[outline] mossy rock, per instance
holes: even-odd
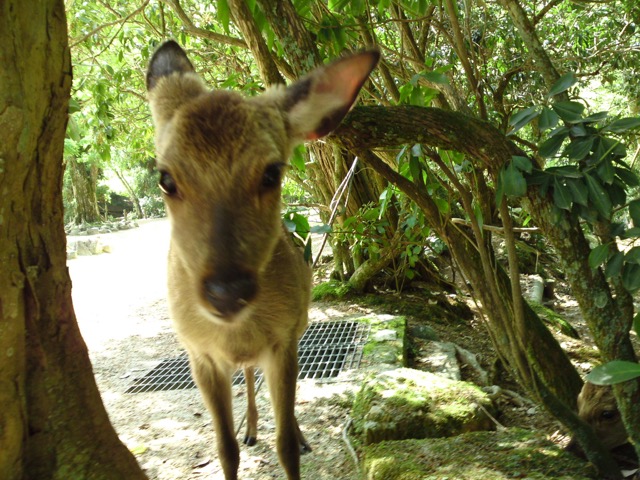
[[[497,432],[472,432],[449,438],[390,441],[363,447],[363,478],[370,480],[500,480],[520,478],[531,480],[541,479],[576,480],[597,479],[596,473],[590,465],[567,453],[535,432],[519,429],[510,429]]]
[[[363,349],[363,366],[368,366],[376,364],[382,364],[398,366],[406,366],[408,343],[405,335],[407,323],[406,317],[400,316],[381,314],[376,314],[354,320],[370,324],[370,330],[368,340]],[[394,332],[393,336],[386,336],[385,332]]]
[[[346,297],[353,292],[351,288],[348,284],[335,280],[329,280],[331,281],[320,283],[312,289],[311,299],[312,301],[331,300],[339,300]]]
[[[481,389],[471,383],[452,380],[427,372],[405,368],[401,368],[381,373],[367,380],[355,397],[352,415],[355,433],[359,442],[365,445],[390,440],[452,436],[465,432],[490,429],[495,427],[485,411],[495,415],[495,409],[491,400]]]

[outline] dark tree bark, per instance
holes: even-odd
[[[129,198],[133,204],[138,219],[146,218],[145,212],[143,210],[140,204],[140,201],[135,191],[131,186],[122,173],[117,168],[113,168],[114,172],[121,182],[127,191]]]
[[[110,423],[95,383],[86,347],[78,329],[71,300],[71,284],[66,266],[65,237],[63,226],[62,187],[62,157],[71,81],[71,69],[63,0],[47,0],[37,3],[7,0],[0,3],[0,120],[0,282],[0,449],[0,479],[145,479],[133,456],[120,441]]]
[[[91,165],[77,161],[75,157],[67,157],[66,165],[70,175],[71,181],[73,200],[73,219],[75,224],[94,223],[100,220],[96,191],[97,187],[98,169],[95,165]]]

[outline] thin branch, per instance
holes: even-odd
[[[79,39],[75,40],[70,45],[70,49],[85,41],[90,37],[94,35],[105,28],[115,25],[120,24],[126,23],[129,19],[143,11],[148,4],[150,0],[145,0],[141,6],[130,14],[126,16],[99,26]]]
[[[237,38],[221,34],[204,29],[195,26],[191,19],[182,8],[178,0],[159,0],[170,7],[171,7],[183,24],[185,28],[186,32],[201,38],[206,38],[221,43],[238,47],[247,48],[247,45],[244,40]]]

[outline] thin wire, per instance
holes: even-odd
[[[348,187],[347,202],[348,200],[355,172],[355,168],[358,162],[359,158],[356,156],[352,165],[336,191],[330,203],[331,214],[328,225],[331,226],[336,216],[339,203],[345,191]],[[319,260],[328,238],[329,232],[324,234],[321,246],[315,260],[312,265],[314,269]]]

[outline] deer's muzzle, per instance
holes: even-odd
[[[232,316],[240,311],[248,305],[255,297],[258,291],[257,281],[255,275],[249,272],[243,271],[230,271],[232,272],[218,274],[207,277],[204,281],[204,289],[205,297],[220,317],[227,318]]]

